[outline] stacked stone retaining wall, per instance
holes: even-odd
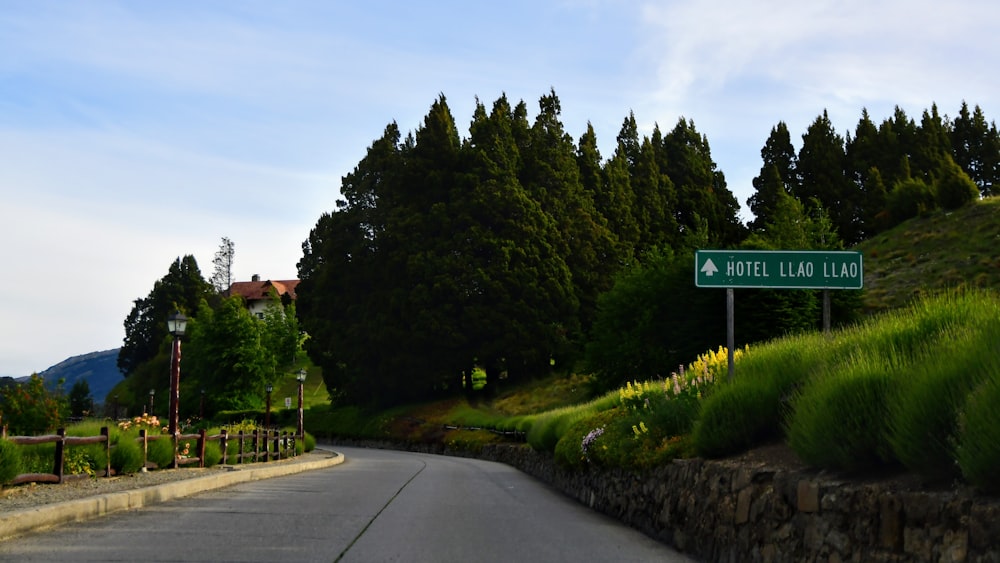
[[[788,471],[730,461],[678,460],[669,465],[640,473],[618,469],[567,470],[557,465],[549,454],[537,452],[524,445],[488,445],[478,454],[445,450],[437,446],[404,447],[428,452],[476,457],[509,464],[591,507],[702,561],[739,562],[859,561],[868,562],[1000,562],[1000,499],[971,494],[968,490],[946,491],[899,491],[874,483],[837,480],[812,471]]]

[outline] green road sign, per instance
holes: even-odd
[[[697,287],[738,288],[832,289],[860,289],[863,285],[863,262],[861,253],[853,251],[789,251],[697,250],[695,258],[695,279]]]

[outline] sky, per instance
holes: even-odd
[[[825,109],[842,137],[853,131],[864,108],[878,124],[898,106],[916,120],[935,103],[942,114],[956,115],[963,101],[980,106],[991,122],[1000,110],[1000,43],[994,40],[1000,4],[989,0],[926,1],[922,0],[517,0],[501,2],[365,0],[173,0],[169,2],[0,0],[0,241],[0,376],[23,377],[80,354],[120,347],[124,322],[136,299],[145,297],[178,257],[193,254],[207,279],[223,236],[235,243],[234,278],[295,279],[302,244],[322,213],[334,210],[341,181],[392,121],[404,132],[417,130],[438,95],[444,95],[464,138],[478,97],[488,107],[502,95],[526,103],[533,120],[539,98],[554,89],[561,102],[564,128],[576,140],[593,124],[603,158],[611,157],[623,120],[633,111],[643,136],[687,118],[708,138],[714,159],[750,220],[746,204],[761,165],[760,151],[775,124],[786,122],[797,149],[807,128]]]

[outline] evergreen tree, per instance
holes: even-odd
[[[215,289],[219,294],[228,296],[229,290],[233,282],[233,276],[232,271],[234,260],[235,251],[233,242],[227,237],[223,237],[218,251],[217,251],[213,260],[214,270],[211,281]]]
[[[739,203],[733,194],[728,190],[724,176],[712,159],[708,141],[705,136],[698,133],[692,121],[681,118],[672,131],[663,138],[661,143],[653,142],[661,152],[659,158],[660,168],[667,174],[676,190],[675,200],[667,202],[671,206],[676,205],[675,217],[680,231],[687,231],[698,228],[700,218],[707,221],[710,244],[723,247],[735,244],[745,237],[744,228],[739,219]]]
[[[827,211],[840,237],[849,245],[861,241],[861,218],[862,191],[858,185],[850,181],[845,172],[845,140],[836,133],[829,119],[828,113],[824,110],[823,114],[814,121],[803,136],[803,144],[798,156],[798,168],[801,184],[793,194],[801,201],[806,203],[815,201]]]
[[[68,404],[71,417],[81,417],[93,410],[93,400],[88,381],[82,378],[76,380],[70,390],[68,397]]]
[[[751,230],[760,231],[770,219],[779,196],[777,189],[789,194],[796,190],[797,180],[796,162],[797,158],[787,126],[784,122],[779,122],[772,130],[761,151],[762,165],[760,174],[752,180],[756,193],[747,200],[747,204],[755,218],[748,226]]]
[[[979,195],[979,189],[975,183],[950,156],[946,154],[935,176],[935,193],[937,205],[946,210],[953,210],[958,208],[978,199]]]
[[[988,124],[981,108],[977,105],[971,115],[967,103],[963,101],[961,108],[952,125],[951,134],[951,142],[953,158],[976,183],[983,198],[997,192],[995,186],[1000,180],[1000,139],[995,124]]]
[[[125,334],[124,341],[117,358],[117,367],[128,377],[142,364],[154,358],[167,335],[166,321],[168,316],[176,310],[191,316],[197,310],[201,300],[209,297],[212,292],[212,286],[204,280],[193,256],[187,255],[172,263],[167,274],[157,281],[147,297],[136,299],[132,309],[124,322]]]
[[[623,148],[620,144],[613,156],[604,165],[601,189],[595,193],[595,203],[597,210],[606,217],[609,228],[619,241],[619,256],[623,263],[630,263],[631,257],[635,256],[640,240],[640,231],[638,222],[635,216],[635,203],[636,197],[632,187],[628,161],[624,154]]]

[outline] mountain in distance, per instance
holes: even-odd
[[[44,380],[48,389],[55,389],[60,379],[64,380],[62,387],[64,393],[68,393],[76,382],[81,379],[86,380],[92,397],[97,404],[103,403],[107,395],[115,385],[122,381],[124,376],[117,366],[117,359],[119,348],[109,350],[89,353],[71,357],[39,373]]]

